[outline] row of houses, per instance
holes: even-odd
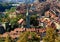
[[[1,35],[1,37],[5,37],[9,34],[11,38],[17,38],[21,35],[20,34],[26,31],[39,33],[40,34],[41,33],[43,33],[47,30],[45,28],[37,29],[39,28],[17,28],[12,31],[10,32],[7,32]]]

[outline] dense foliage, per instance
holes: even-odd
[[[34,32],[25,32],[21,35],[20,36],[17,42],[39,42],[40,40],[40,36],[37,36],[39,35]]]
[[[46,35],[43,39],[43,42],[58,42],[59,41],[58,37],[59,37],[56,31],[56,30],[53,29],[55,28],[47,28],[46,31]]]

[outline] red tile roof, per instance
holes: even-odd
[[[23,21],[23,20],[22,17],[18,22],[20,25]]]

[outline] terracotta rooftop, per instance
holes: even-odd
[[[7,35],[8,34],[9,34],[11,38],[15,38],[19,37],[21,32],[24,31],[22,32],[27,31],[34,32],[38,33],[36,32],[42,33],[46,31],[46,28],[40,28],[42,29],[38,28],[17,28],[15,29],[14,30],[14,31],[4,33],[1,37],[6,37]],[[60,30],[58,33],[60,34]]]
[[[18,22],[20,25],[23,21],[23,20],[22,17]]]

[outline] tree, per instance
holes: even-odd
[[[11,39],[8,33],[7,36],[5,40],[5,42],[11,42]]]
[[[60,36],[58,36],[55,40],[55,42],[60,42]]]
[[[28,36],[29,32],[25,32],[21,34],[17,42],[27,42],[28,38]]]
[[[24,14],[17,14],[17,18],[18,20],[25,17],[25,16],[22,15]]]
[[[40,36],[38,36],[38,34],[34,32],[30,32],[28,40],[28,42],[40,42]]]
[[[55,42],[55,40],[58,36],[56,30],[53,29],[55,28],[46,28],[46,35],[43,39],[43,42]]]
[[[16,22],[18,21],[17,17],[15,18],[10,18],[9,20],[9,24],[11,24],[11,28],[13,31],[13,29],[18,27],[18,23]]]
[[[0,37],[0,42],[4,42],[4,39],[6,38],[1,37],[1,34]]]
[[[16,11],[16,7],[12,7],[9,11],[11,12],[15,12]]]
[[[37,19],[37,16],[36,15],[32,15],[30,19],[30,24],[33,24],[34,27],[37,27],[39,23]]]
[[[16,7],[11,7],[11,9],[6,9],[5,12],[8,12],[6,13],[10,14],[10,12],[15,12],[16,11]]]
[[[0,18],[0,22],[2,22],[2,18]]]
[[[40,36],[36,35],[38,34],[34,32],[25,32],[23,33],[22,33],[17,41],[18,42],[40,42]]]

